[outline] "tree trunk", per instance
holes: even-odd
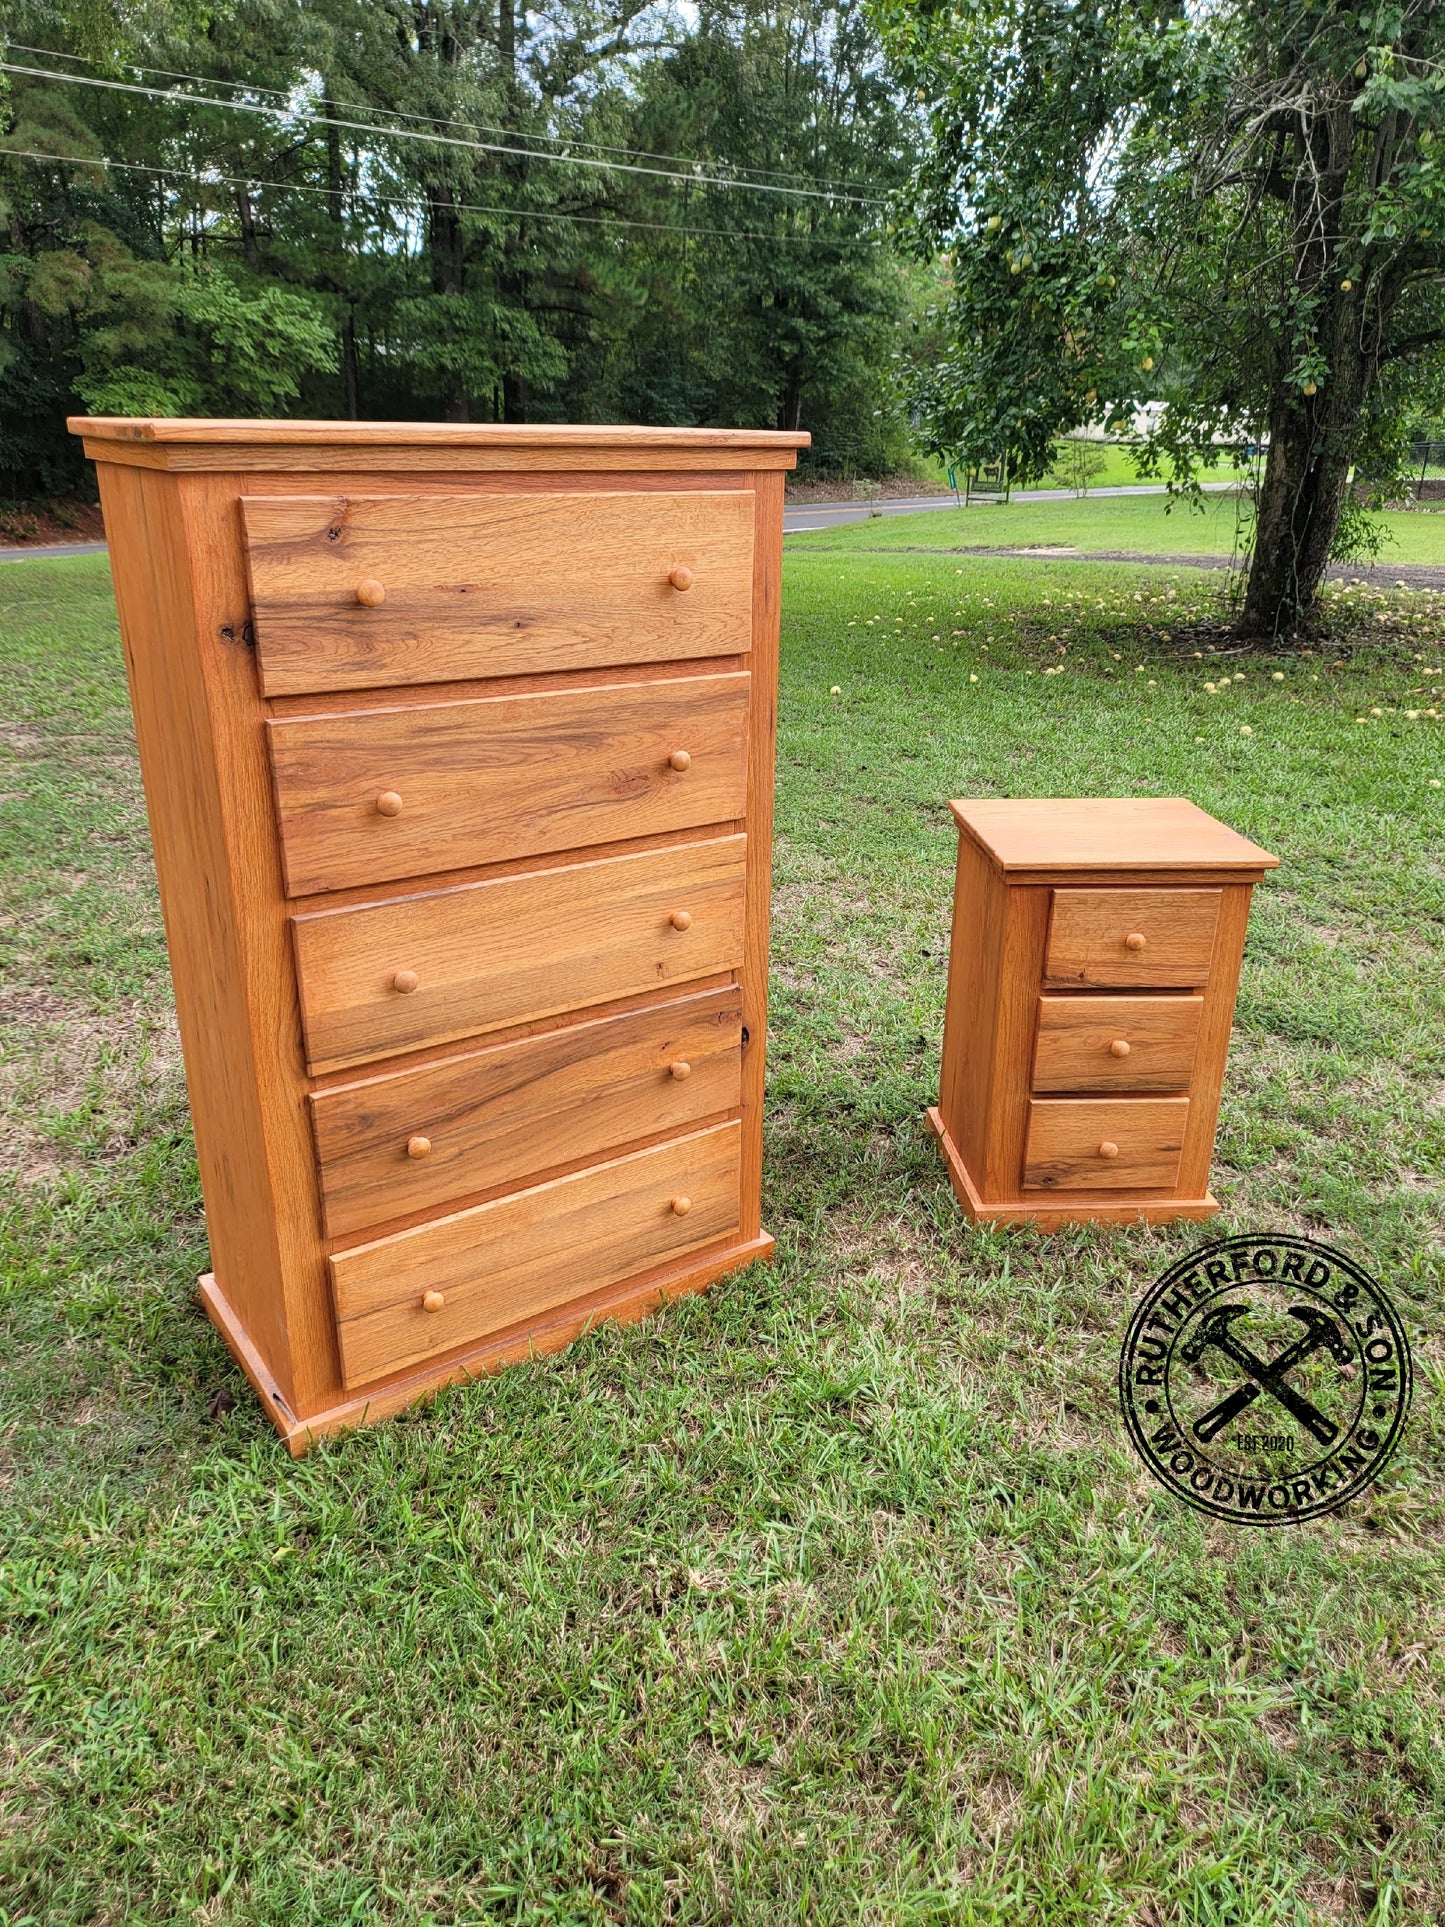
[[[1273,640],[1311,631],[1318,618],[1318,595],[1337,535],[1364,404],[1375,370],[1359,347],[1359,314],[1355,301],[1345,300],[1338,304],[1329,341],[1330,374],[1319,394],[1308,396],[1295,386],[1277,388],[1271,407],[1268,456],[1258,498],[1254,544],[1239,630],[1246,637]]]
[[[259,252],[252,199],[248,190],[241,188],[236,193],[238,220],[243,256],[248,266],[255,272],[259,272]]]
[[[529,389],[527,377],[521,374],[504,374],[503,379],[503,419],[510,424],[525,424],[527,420]]]
[[[432,286],[438,295],[461,294],[465,285],[465,250],[461,217],[455,206],[455,197],[450,186],[437,186],[430,193],[430,241],[432,256]],[[470,420],[469,402],[460,374],[449,370],[442,399],[442,418],[449,422],[464,423]]]
[[[345,400],[348,419],[355,420],[359,418],[359,368],[354,307],[348,306],[342,328],[342,354]]]

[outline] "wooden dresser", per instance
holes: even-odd
[[[955,1190],[971,1217],[1040,1223],[1205,1218],[1218,1208],[1207,1186],[1252,888],[1278,860],[1183,799],[958,801],[951,805],[960,835],[939,1105],[928,1112]]]
[[[389,1414],[442,1384],[562,1345],[601,1318],[633,1317],[772,1251],[759,1206],[783,474],[807,436],[743,432],[593,428],[81,419],[71,423],[97,464],[173,972],[212,1254],[202,1299],[295,1454],[318,1434]]]

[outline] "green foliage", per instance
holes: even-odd
[[[1063,437],[1054,447],[1048,477],[1050,481],[1069,488],[1078,497],[1086,496],[1092,483],[1109,468],[1109,456],[1102,444],[1079,436]]]
[[[665,17],[636,0],[571,0],[543,16],[511,0],[407,0],[383,10],[359,0],[319,0],[303,14],[274,0],[228,0],[203,14],[175,0],[120,18],[18,0],[9,18],[14,63],[163,86],[166,73],[196,75],[178,93],[287,104],[277,115],[236,112],[10,74],[0,95],[0,301],[0,466],[18,487],[52,487],[78,460],[62,425],[74,410],[661,421],[801,427],[817,433],[821,465],[875,470],[908,458],[910,437],[891,362],[897,324],[915,295],[915,274],[888,249],[879,223],[886,196],[904,177],[905,124],[860,0],[731,0],[693,18]],[[26,54],[24,46],[52,47],[76,60]]]
[[[1039,0],[877,0],[875,11],[901,77],[926,100],[930,136],[910,194],[909,232],[916,247],[943,255],[951,272],[939,319],[949,346],[917,386],[917,399],[933,448],[968,458],[1007,456],[1016,479],[1043,475],[1057,434],[1090,422],[1141,422],[1147,467],[1187,490],[1224,440],[1269,445],[1261,496],[1262,545],[1250,583],[1262,624],[1307,610],[1330,550],[1353,467],[1367,464],[1371,479],[1393,476],[1421,386],[1438,391],[1445,324],[1445,9],[1416,0],[1356,12],[1300,0],[1264,7],[1242,0],[1191,10],[1171,0],[1112,0],[1088,9]]]

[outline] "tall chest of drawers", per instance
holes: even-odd
[[[734,431],[77,419],[98,472],[164,911],[212,1254],[202,1299],[293,1453],[322,1433],[388,1415],[443,1384],[564,1344],[598,1320],[636,1316],[772,1251],[759,1214],[782,478],[807,437]]]
[[[971,1217],[1055,1226],[1082,1220],[1155,1222],[1208,1216],[1218,1208],[1208,1188],[1216,1124],[1253,887],[1278,860],[1184,799],[996,800],[953,802],[959,847],[939,1104],[927,1113],[956,1193]]]

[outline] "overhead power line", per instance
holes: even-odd
[[[117,160],[101,155],[87,157],[59,155],[45,151],[0,147],[0,158],[22,158],[55,164],[94,168],[105,167],[188,180],[198,186],[226,186],[329,197],[340,196],[389,210],[404,208],[423,213],[427,204],[425,197],[389,199],[363,190],[264,180],[248,176],[231,176]],[[712,228],[666,222],[648,222],[618,217],[580,214],[550,209],[535,209],[451,202],[448,211],[500,216],[504,218],[578,223],[606,228],[622,227],[667,234],[803,245],[842,246],[837,236]]]
[[[735,179],[694,170],[688,172],[579,155],[549,154],[508,144],[467,139],[411,128],[383,128],[373,124],[308,112],[301,116],[262,103],[220,99],[92,76],[38,68],[0,60],[0,70],[25,77],[155,98],[177,105],[235,111],[282,120],[307,119],[311,124],[364,134],[373,139],[408,140],[449,148],[509,155],[552,164],[652,176],[679,183],[870,207],[884,207],[883,200],[828,190]]]
[[[557,145],[589,149],[598,154],[616,154],[638,159],[671,162],[674,170],[701,165],[680,156],[602,143],[564,134],[540,133],[491,126],[480,122],[440,116],[420,115],[364,103],[336,100],[327,95],[328,104],[349,111],[384,115],[389,119],[413,122],[431,127],[467,127],[479,132],[502,133],[526,140],[545,140]],[[203,86],[225,86],[285,101],[292,99],[287,90],[248,81],[220,80],[177,70],[158,69],[127,61],[119,63],[129,72],[191,82]],[[724,164],[738,177],[753,175],[781,182],[808,181],[815,187],[825,184],[831,188],[858,187],[874,194],[874,184],[836,177],[806,175],[794,170],[760,168],[728,163]],[[88,57],[11,41],[10,48],[55,59],[100,64]]]

